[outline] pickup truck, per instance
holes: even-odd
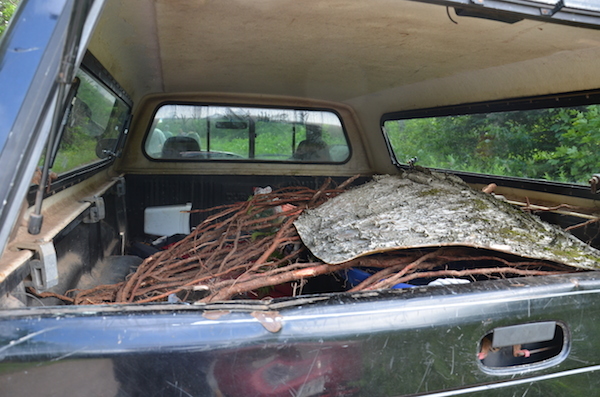
[[[600,260],[598,141],[600,137],[600,9],[596,2],[581,0],[430,0],[244,1],[234,0],[22,0],[0,44],[0,395],[163,396],[516,396],[593,396],[600,387]],[[377,246],[328,262],[316,251],[319,244],[334,257],[343,251],[334,241],[364,235],[369,225],[358,222],[353,229],[318,227],[278,245],[278,255],[264,247],[245,263],[255,269],[253,287],[242,290],[244,272],[218,279],[226,288],[206,298],[218,281],[190,282],[149,273],[152,280],[137,277],[160,259],[176,257],[198,272],[220,252],[219,270],[227,269],[239,255],[266,235],[281,237],[275,225],[295,233],[289,217],[311,212],[331,216],[337,199],[382,181],[432,182],[435,178],[454,181],[460,197],[473,197],[470,222],[454,220],[460,200],[437,188],[423,189],[407,212],[418,215],[407,222],[381,223],[395,236],[431,236],[442,229],[463,237],[457,241],[407,244],[384,238]],[[485,220],[476,210],[485,202],[493,202],[518,218],[525,214],[588,253],[549,258],[542,253],[559,250],[557,240],[549,234],[535,235],[507,221],[487,221],[487,229],[541,246],[541,257],[527,247],[516,253],[509,244],[488,245],[481,230],[468,225]],[[418,278],[402,279],[403,270],[378,277],[370,267],[349,267],[350,262],[425,255],[412,261],[413,269],[436,248],[475,251],[473,259],[456,260]],[[255,224],[260,217],[271,219],[274,229],[245,231],[232,222],[226,232],[211,231],[219,215],[234,207]],[[388,214],[407,206],[392,193],[362,200],[336,218],[347,221],[378,203]],[[257,265],[278,263],[296,266],[283,283],[274,283],[282,268]],[[302,205],[284,192],[312,192]],[[251,212],[262,195],[270,213]],[[151,290],[150,283],[167,282],[171,289]],[[354,285],[350,271],[365,273]],[[191,253],[173,254],[186,243]],[[347,182],[347,193],[331,193]]]

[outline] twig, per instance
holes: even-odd
[[[600,218],[594,218],[596,219],[591,219],[585,222],[567,227],[565,230],[568,231],[583,227],[597,222],[600,221]]]

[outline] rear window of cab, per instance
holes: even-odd
[[[342,163],[348,160],[350,153],[350,147],[340,118],[334,111],[298,109],[200,105],[194,104],[164,104],[158,108],[144,142],[144,151],[149,158],[154,160],[197,161],[213,160],[318,163]]]

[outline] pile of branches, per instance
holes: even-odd
[[[533,276],[552,275],[573,272],[577,270],[568,266],[549,261],[523,258],[519,256],[470,247],[460,246],[447,246],[449,247],[405,250],[396,251],[359,258],[345,263],[352,267],[367,268],[371,270],[371,275],[357,285],[349,289],[350,292],[370,290],[378,290],[391,288],[397,284],[408,283],[416,279],[425,280],[434,280],[440,278],[467,278],[473,281],[485,279],[492,279],[505,278],[509,276]]]
[[[547,275],[574,271],[572,268],[546,261],[530,260],[515,256],[497,255],[493,252],[466,247],[448,247],[425,249],[402,250],[362,257],[337,265],[326,264],[310,255],[292,224],[304,210],[316,207],[340,193],[357,178],[353,177],[336,187],[329,178],[318,190],[302,187],[283,188],[267,194],[257,194],[247,201],[208,209],[206,219],[187,236],[167,249],[149,257],[124,281],[116,284],[102,285],[86,290],[72,290],[63,295],[48,292],[37,294],[41,297],[56,297],[74,304],[139,303],[166,301],[170,296],[182,301],[209,302],[227,300],[240,296],[249,296],[259,289],[302,280],[325,274],[340,274],[340,270],[356,267],[369,267],[373,274],[349,291],[356,291],[384,289],[416,279],[430,279],[448,277],[495,278],[513,276]]]
[[[75,304],[132,303],[143,303],[166,300],[175,293],[184,302],[191,296],[205,295],[199,300],[205,302],[224,300],[255,290],[332,272],[336,268],[319,261],[301,260],[308,257],[293,224],[303,211],[317,206],[341,193],[359,176],[355,176],[336,187],[330,178],[317,190],[304,187],[293,187],[283,188],[267,194],[256,194],[247,201],[203,210],[210,215],[187,236],[167,249],[149,257],[123,282],[111,285],[102,285],[86,290],[69,291],[65,296],[45,293],[39,296],[53,296]]]

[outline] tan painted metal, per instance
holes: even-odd
[[[82,213],[90,207],[91,203],[83,199],[94,196],[101,196],[116,183],[116,179],[109,177],[106,172],[101,172],[81,183],[60,192],[44,200],[42,210],[44,220],[41,231],[38,235],[32,235],[27,232],[27,223],[28,215],[32,212],[33,206],[28,210],[18,226],[14,237],[10,242],[0,257],[0,283],[33,256],[33,252],[40,244],[52,242],[55,237]]]
[[[528,20],[510,24],[482,19],[459,17],[442,6],[404,0],[254,0],[108,0],[101,20],[91,42],[90,49],[136,101],[149,94],[182,92],[225,93],[235,102],[243,102],[248,94],[255,95],[284,96],[283,103],[293,97],[342,103],[351,106],[357,120],[358,133],[364,137],[370,167],[376,172],[393,172],[379,129],[380,116],[385,112],[600,88],[600,75],[597,71],[597,61],[600,57],[600,31]],[[140,160],[136,165],[127,162],[124,167],[136,173],[147,164]],[[319,170],[307,168],[305,172],[312,173]],[[133,133],[141,133],[138,125]]]
[[[253,175],[322,175],[326,176],[347,175],[369,175],[373,173],[372,160],[365,148],[367,143],[360,125],[352,108],[341,103],[280,96],[205,93],[201,94],[187,93],[166,93],[147,96],[141,102],[134,112],[137,117],[131,128],[124,154],[116,166],[119,172],[127,173],[156,174],[226,174]],[[249,163],[214,161],[216,162],[175,162],[150,160],[142,152],[143,140],[155,109],[162,103],[169,100],[176,100],[195,103],[251,105],[330,109],[336,112],[342,119],[351,145],[352,155],[346,164],[304,164],[300,165],[287,163]],[[391,172],[395,170],[383,145],[384,154]]]

